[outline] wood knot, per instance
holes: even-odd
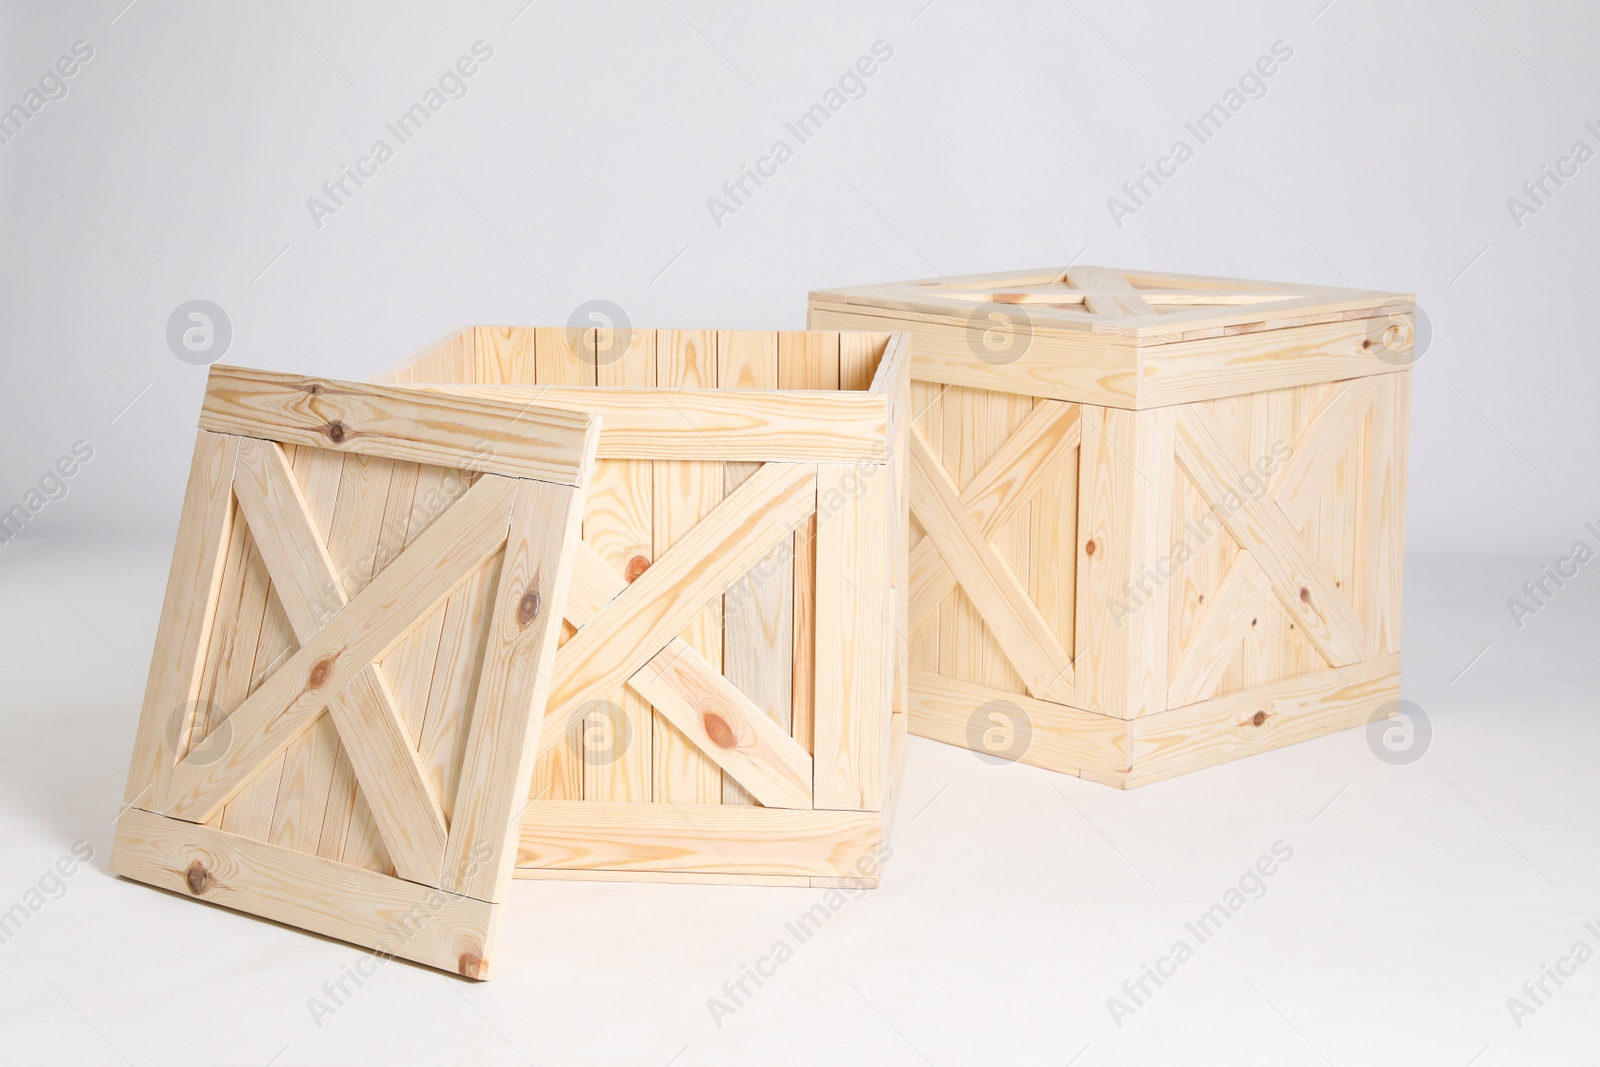
[[[1258,727],[1263,725],[1267,718],[1267,713],[1263,710],[1257,710],[1250,720],[1253,725]]]
[[[1090,556],[1094,555],[1097,549],[1096,543],[1092,538],[1086,542],[1085,549],[1086,554]]]
[[[718,747],[724,749],[732,749],[736,743],[736,739],[732,730],[728,724],[721,716],[709,711],[702,714],[702,725],[709,739]]]
[[[203,865],[198,860],[192,862],[183,874],[188,890],[195,896],[203,895],[214,883],[214,879]]]
[[[334,664],[334,657],[323,657],[314,664],[308,676],[309,687],[313,689],[319,689],[326,683],[332,671]]]
[[[643,574],[651,565],[651,560],[643,555],[634,555],[628,562],[625,569],[625,580],[630,584]]]
[[[464,977],[475,979],[481,979],[487,974],[484,960],[480,955],[470,952],[462,952],[458,959],[458,973]]]
[[[331,442],[337,444],[341,443],[346,439],[347,433],[347,428],[340,420],[333,420],[328,423],[324,430]]]
[[[1365,339],[1362,343],[1362,350],[1368,350],[1372,347],[1372,343],[1371,339]]]
[[[312,383],[305,387],[309,395],[315,396],[320,395],[326,391],[320,383]]]
[[[519,600],[516,611],[518,626],[524,628],[532,623],[539,613],[541,605],[541,599],[537,591],[530,589]]]
[[[1304,603],[1310,603],[1311,599],[1309,588],[1302,586],[1299,591],[1299,598]]]

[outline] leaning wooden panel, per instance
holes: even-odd
[[[594,329],[571,351],[592,362],[592,380],[578,366],[552,391],[538,354],[555,330],[480,327],[471,330],[476,358],[466,364],[450,353],[469,347],[452,337],[391,374],[413,391],[522,404],[542,398],[602,416],[597,485],[590,495],[539,750],[546,754],[579,723],[585,738],[583,795],[554,799],[541,780],[530,794],[522,830],[548,846],[521,850],[517,874],[528,877],[636,878],[740,884],[876,884],[851,855],[820,855],[810,827],[845,827],[846,852],[876,854],[891,821],[905,749],[908,678],[905,640],[910,584],[902,546],[909,523],[910,361],[906,335],[882,330],[865,333]],[[694,844],[658,809],[714,813],[698,823],[728,829],[713,848]]]
[[[918,408],[910,441],[913,520],[908,540],[911,732],[1126,788],[1351,726],[1394,694],[1398,660],[1410,366],[1419,355],[1413,297],[1374,291],[1073,266],[825,290],[810,294],[810,326],[904,330],[911,335]],[[1388,681],[1366,684],[1374,668]]]
[[[259,420],[248,437],[203,430],[196,449],[169,589],[111,865],[116,873],[477,978],[487,977],[497,912],[511,873],[578,533],[598,432],[598,420],[478,400],[434,442],[424,422],[405,431],[419,455],[464,459],[458,436],[469,426],[523,412],[546,434],[573,434],[576,458],[556,454],[548,466],[579,484],[460,470],[447,475],[355,440],[343,454],[302,444],[300,431]],[[489,641],[444,643],[446,604],[487,575],[499,577]],[[409,393],[318,379],[315,396],[370,397],[388,420],[418,403]],[[468,681],[478,705],[431,704],[417,673]],[[431,658],[396,654],[414,633],[437,637]],[[524,469],[537,459],[537,446],[523,441],[513,447]],[[418,501],[453,476],[460,491]],[[236,370],[218,388],[232,391],[229,381],[274,379]],[[431,419],[450,420],[434,396]],[[439,781],[462,783],[446,800]]]

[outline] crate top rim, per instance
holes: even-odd
[[[809,294],[810,304],[908,313],[925,321],[966,324],[979,309],[997,304],[1019,309],[1033,330],[1071,334],[1084,341],[1087,335],[1111,348],[1146,348],[1217,335],[1228,330],[1251,333],[1302,325],[1309,321],[1385,317],[1414,312],[1414,294],[1200,275],[1075,265],[912,280],[815,290]],[[1090,301],[1101,305],[1094,312],[1084,307]]]

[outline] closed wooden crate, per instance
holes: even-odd
[[[384,380],[412,388],[597,413],[602,421],[595,485],[589,495],[567,620],[516,864],[519,877],[871,887],[877,883],[904,758],[906,711],[904,543],[908,502],[903,470],[910,385],[906,337],[888,332],[773,332],[477,327],[459,331],[389,373]]]
[[[808,322],[812,328],[902,330],[912,335],[910,623],[911,733],[1128,788],[1363,723],[1398,693],[1406,451],[1415,313],[1411,296],[1203,277],[1072,267],[813,292]]]

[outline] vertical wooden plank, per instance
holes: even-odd
[[[597,461],[586,508],[584,536],[588,545],[629,583],[645,572],[654,558],[653,523],[653,462],[646,460],[611,459]],[[584,796],[585,800],[642,802],[650,799],[652,760],[652,713],[649,702],[625,685],[601,699],[618,709],[604,712],[618,721],[583,723]],[[653,330],[633,330],[624,339],[615,330],[596,335],[596,383],[606,387],[650,388],[656,385],[656,336]]]
[[[791,698],[792,702],[791,728],[795,739],[814,755],[813,738],[815,696],[814,681],[816,658],[815,607],[816,585],[815,575],[816,521],[814,517],[796,531],[794,548],[793,639]],[[779,386],[784,389],[815,389],[830,390],[839,388],[839,334],[830,332],[785,332],[778,333]]]
[[[324,714],[315,725],[285,751],[277,798],[273,808],[269,839],[272,843],[316,855],[321,824],[334,772],[334,757],[338,747],[337,735],[331,720]],[[296,448],[293,467],[311,512],[325,541],[330,537],[346,460],[342,454],[311,448]],[[286,616],[284,641],[297,648]]]
[[[534,351],[534,329],[527,327],[475,327],[475,350],[476,372],[473,379],[479,384],[529,385],[536,383]]]
[[[236,662],[241,603],[248,554],[251,549],[251,539],[243,516],[236,511],[222,568],[213,621],[204,654],[197,700],[193,713],[193,740],[204,738],[222,725],[233,705],[220,702],[229,699],[226,682],[230,664]],[[220,827],[220,814],[207,824]]]
[[[136,738],[123,803],[160,813],[165,809],[174,761],[187,749],[209,633],[214,621],[223,566],[235,516],[231,488],[237,445],[235,439],[202,431],[197,435]]]
[[[533,354],[536,383],[545,386],[592,386],[596,384],[592,330],[577,331],[562,327],[536,328]],[[565,735],[535,763],[532,797],[548,800],[580,800],[584,793],[584,725],[580,722],[566,727]]]
[[[922,434],[943,463],[943,398],[948,387],[941,384],[913,381],[911,391],[915,426]],[[943,608],[942,604],[926,616],[910,635],[909,657],[912,671],[939,673],[939,639]],[[910,521],[908,549],[915,548],[925,534],[913,516]]]
[[[227,647],[212,698],[214,707],[225,714],[235,708],[249,695],[258,646],[265,621],[270,579],[252,538],[246,533],[239,597],[226,641],[219,642],[213,637],[213,653],[219,645]],[[242,793],[221,812],[216,824],[231,832],[239,832],[249,823],[253,829],[260,826],[263,793],[268,805],[277,792],[276,759],[253,779]],[[245,523],[237,522],[236,532],[244,531]]]
[[[1125,719],[1165,709],[1167,689],[1168,585],[1149,579],[1168,547],[1175,472],[1175,425],[1173,408],[1134,411],[1083,406],[1079,482],[1078,604],[1075,625],[1075,706]],[[1136,608],[1130,595],[1142,584],[1151,591]]]
[[[868,464],[820,464],[818,469],[815,614],[816,618],[814,804],[816,808],[880,811],[883,793],[883,751],[888,683],[884,677],[884,628],[895,612],[890,600],[889,515],[893,488],[885,466]]]
[[[331,531],[328,538],[328,550],[336,565],[347,596],[353,596],[376,576],[379,549],[389,493],[397,465],[396,461],[352,453],[345,457]],[[333,741],[332,774],[327,803],[320,817],[317,854],[337,861],[344,857],[352,819],[358,827],[352,850],[367,857],[368,832],[373,839],[379,836],[364,803],[357,805],[355,773],[333,730],[314,732],[319,744]]]
[[[502,901],[515,863],[524,801],[544,717],[565,600],[583,516],[585,491],[526,480],[517,483],[498,587],[490,605],[490,627],[451,826],[440,888],[491,902]]]
[[[424,717],[419,753],[447,820],[452,818],[477,677],[477,667],[487,640],[490,602],[499,578],[500,562],[497,556],[464,582],[447,601]]]
[[[434,667],[447,610],[445,604],[440,606],[381,661],[382,668],[393,689],[394,698],[414,742],[420,742]],[[418,471],[411,512],[406,518],[404,545],[409,546],[470,484],[466,474],[424,464]]]
[[[667,552],[673,543],[724,499],[722,465],[714,461],[654,462],[654,544],[657,555]],[[722,794],[722,770],[682,735],[662,714],[653,715],[653,800],[681,803],[720,803]],[[716,334],[708,331],[662,331],[657,332],[657,386],[663,388],[717,388]],[[721,611],[711,606],[682,634],[684,640],[720,670],[722,660]]]
[[[793,637],[792,632],[793,564],[787,545],[768,555],[723,595],[723,672],[730,682],[787,732],[791,730]],[[778,389],[777,333],[738,332],[718,334],[718,379],[720,389]],[[760,467],[760,463],[724,463],[724,490],[730,493]],[[735,780],[724,771],[722,799],[725,804],[755,805],[756,800]]]
[[[1404,371],[1373,378],[1376,391],[1368,432],[1367,483],[1364,504],[1364,551],[1363,601],[1366,642],[1365,655],[1370,659],[1400,651],[1401,643],[1406,478],[1410,414],[1411,372]]]
[[[1063,647],[1070,650],[1074,647],[1077,510],[1077,483],[1078,467],[1075,457],[1068,457],[1056,467],[1056,473],[1035,496],[1030,513],[1028,587],[1031,596]],[[1035,397],[1035,404],[1043,402]]]

